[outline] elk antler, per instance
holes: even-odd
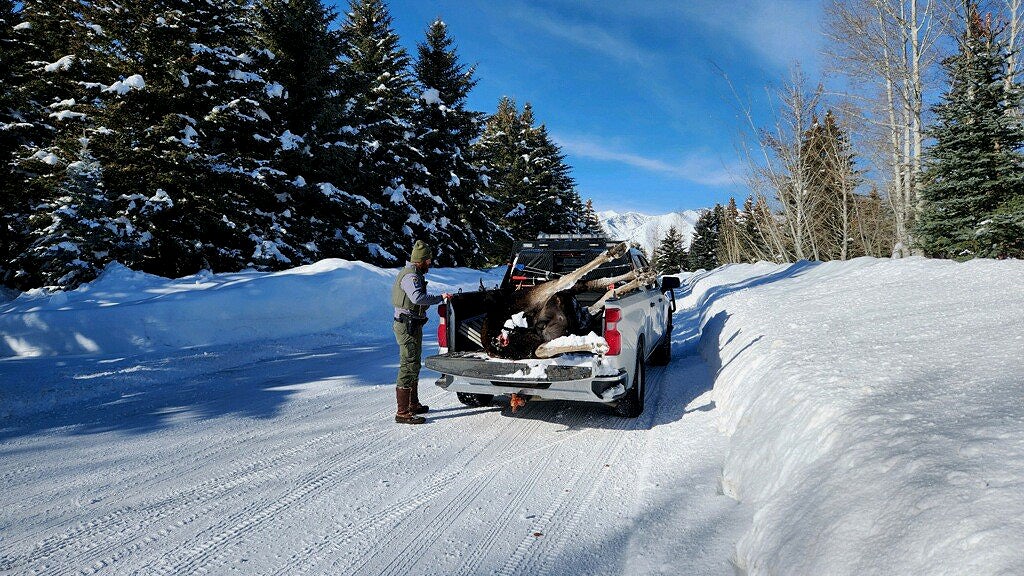
[[[627,242],[622,242],[601,254],[588,263],[570,273],[556,279],[548,281],[531,288],[527,301],[537,306],[541,306],[556,293],[573,287],[588,273],[605,263],[613,260],[629,251]]]

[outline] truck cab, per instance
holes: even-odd
[[[575,270],[619,243],[600,236],[582,235],[545,235],[533,240],[518,242],[500,286],[456,294],[438,310],[441,317],[438,329],[439,353],[424,359],[425,367],[442,373],[436,384],[455,393],[464,404],[477,406],[489,404],[496,395],[507,394],[530,399],[559,399],[602,403],[612,407],[621,415],[634,418],[643,412],[646,381],[645,363],[666,364],[671,358],[672,314],[675,308],[673,289],[679,286],[678,278],[668,277],[620,295],[615,293],[590,319],[588,338],[605,340],[607,353],[569,353],[546,359],[532,358],[510,360],[490,357],[484,350],[481,331],[495,292],[529,288]],[[631,248],[624,254],[588,273],[584,280],[614,277],[633,271],[646,271],[650,266],[641,250]],[[584,307],[599,301],[606,292],[578,292],[574,297]]]

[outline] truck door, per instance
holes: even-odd
[[[643,332],[645,336],[645,347],[648,348],[644,351],[645,357],[663,337],[665,332],[665,321],[669,305],[663,294],[659,290],[657,284],[646,286],[642,289],[646,299],[647,314],[644,321]],[[635,264],[639,270],[645,271],[650,269],[650,264],[642,252],[634,249],[633,254]]]

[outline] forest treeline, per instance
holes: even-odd
[[[477,81],[474,68],[461,63],[454,41],[441,19],[428,24],[413,56],[403,49],[384,0],[351,0],[344,15],[317,0],[0,0],[0,283],[22,290],[42,286],[69,288],[94,278],[111,260],[161,276],[178,277],[203,270],[282,269],[334,256],[393,267],[402,264],[415,238],[431,242],[438,266],[478,266],[505,258],[513,238],[592,230],[597,222],[591,206],[582,203],[564,156],[527,104],[503,98],[492,115],[469,109],[466,100]]]

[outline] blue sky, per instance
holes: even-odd
[[[634,210],[654,214],[706,207],[735,195],[739,201],[746,196],[736,150],[741,132],[747,129],[739,111],[748,104],[762,126],[770,122],[766,88],[784,81],[792,64],[799,60],[810,81],[816,82],[821,69],[820,0],[739,0],[732,2],[705,0],[551,0],[530,2],[513,0],[389,0],[395,28],[412,54],[431,20],[440,16],[448,25],[464,63],[476,63],[479,83],[469,98],[471,108],[492,113],[502,95],[533,104],[536,116],[564,149],[583,198],[593,198],[597,210]],[[728,75],[744,104],[739,103],[716,65]]]

